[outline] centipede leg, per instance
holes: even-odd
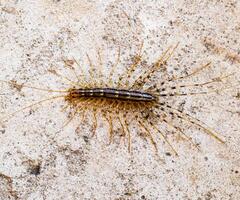
[[[112,125],[113,120],[112,116],[110,112],[107,113],[109,114],[106,113],[103,115],[107,122],[108,122],[109,126],[108,132],[109,136],[109,144],[111,144],[113,139],[113,123]]]
[[[89,84],[88,83],[86,79],[86,76],[83,75],[85,74],[79,62],[73,57],[74,62],[76,63],[79,68],[80,72],[80,76],[79,74],[78,79],[79,79],[81,83],[83,86],[84,87],[85,87]],[[83,80],[80,80],[79,76],[83,79]],[[81,81],[85,82],[83,84]]]
[[[66,120],[63,124],[63,125],[58,132],[63,130],[67,125],[68,127],[68,125],[80,111],[82,109],[86,109],[82,106],[84,105],[79,105],[81,106],[76,107],[74,112],[69,114],[71,115],[69,119]],[[86,106],[87,104],[92,102],[92,99],[90,99],[83,101],[85,104]]]
[[[136,87],[141,88],[150,78],[161,66],[166,65],[167,62],[173,54],[178,45],[178,43],[170,52],[171,47],[170,47],[164,52],[159,60],[153,64],[153,65],[150,69],[146,71],[136,79],[132,85],[131,84],[130,89]]]
[[[85,110],[84,107],[81,111],[84,113],[81,113],[79,121],[81,122],[77,125],[77,126],[75,130],[76,132],[78,130],[81,124],[85,119],[86,108]]]
[[[129,126],[127,122],[126,121],[126,116],[121,116],[120,114],[119,120],[120,118],[120,122],[125,131],[126,131],[128,144],[128,150],[130,154],[131,152],[131,133],[128,126]]]
[[[143,41],[140,46],[139,52],[137,54],[134,59],[133,64],[131,64],[131,65],[128,69],[126,73],[126,76],[123,76],[125,75],[119,77],[118,85],[119,87],[123,85],[122,82],[122,81],[125,77],[125,81],[124,86],[129,87],[130,82],[129,84],[128,79],[129,81],[136,68],[140,63],[142,60],[142,55]]]
[[[150,121],[149,124],[150,124],[152,128],[156,130],[156,132],[158,132],[163,139],[168,145],[172,150],[177,157],[178,155],[178,154],[174,147],[172,145],[169,141],[166,136],[160,128],[159,128]]]
[[[165,108],[170,110],[169,114],[174,115],[180,119],[181,119],[199,128],[200,128],[206,133],[210,136],[211,136],[221,143],[225,143],[218,135],[220,134],[216,133],[210,129],[210,128],[206,126],[206,124],[199,120],[191,116],[190,115],[180,111],[180,110],[171,107],[171,106],[163,104],[161,104],[161,106],[163,109]]]
[[[184,136],[198,151],[200,151],[199,146],[198,146],[194,143],[192,138],[185,134],[183,130],[179,127],[175,125],[174,125],[165,118],[164,117],[163,122],[164,122],[169,126],[179,133],[179,134]]]
[[[93,109],[93,132],[91,137],[94,137],[96,133],[96,131],[98,124],[97,115],[96,117],[97,113],[96,109]]]
[[[153,137],[152,136],[152,135],[144,123],[141,121],[135,116],[135,119],[145,131],[151,142],[156,152],[158,152],[158,149],[155,141]]]
[[[184,76],[176,77],[170,80],[176,80],[174,81],[178,80],[185,79],[193,76],[201,72],[205,69],[211,66],[211,62],[207,62],[209,63],[203,65],[196,69],[192,72],[189,74]]]
[[[60,128],[61,132],[65,127],[67,127],[69,123],[70,125],[70,123],[78,113],[78,111],[80,107],[78,108],[72,113],[71,114],[70,118],[66,120],[63,124],[64,125]]]

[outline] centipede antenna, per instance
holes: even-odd
[[[152,128],[156,130],[160,135],[163,139],[169,146],[177,157],[178,155],[178,154],[174,147],[172,145],[168,140],[166,136],[163,132],[163,131],[159,129],[161,128],[159,128],[151,122],[149,122]]]
[[[199,73],[205,69],[211,66],[211,62],[208,62],[208,63],[204,65],[199,68],[198,68],[191,73],[187,75],[174,78],[170,79],[169,80],[169,81],[174,80],[179,80],[188,78],[193,76]]]
[[[67,92],[69,91],[67,90],[56,90],[41,88],[33,86],[29,86],[27,85],[14,83],[15,86],[16,85],[22,88],[28,88],[36,90],[51,92],[68,93]],[[13,83],[10,82],[12,81],[8,81],[0,80],[0,82],[2,82],[12,85]]]
[[[183,120],[189,123],[202,129],[206,133],[210,136],[211,136],[221,143],[226,143],[218,136],[219,134],[210,129],[205,123],[190,115],[179,110],[180,109],[173,108],[170,106],[163,103],[161,104],[157,104],[160,105],[162,107],[164,107],[170,110],[170,114],[172,114],[178,117],[178,118]]]
[[[29,105],[18,110],[0,119],[1,122],[3,122],[10,119],[16,114],[29,108],[33,107],[33,106],[41,104],[45,102],[50,101],[54,99],[60,98],[64,98],[66,96],[62,95],[60,96],[55,96],[50,98],[44,99]]]
[[[113,86],[113,81],[114,83],[113,79],[114,73],[115,75],[115,70],[118,64],[119,64],[120,58],[120,46],[119,46],[117,54],[117,58],[114,65],[113,65],[109,75],[110,79],[109,77],[109,84]]]
[[[148,129],[144,124],[145,123],[142,123],[135,115],[135,119],[145,131],[151,142],[156,152],[158,152],[158,149],[155,141],[153,137],[152,136],[152,135]]]

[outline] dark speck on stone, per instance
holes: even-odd
[[[89,142],[89,138],[87,136],[83,136],[84,141],[87,143]]]
[[[170,152],[166,152],[166,156],[171,156],[171,153]]]
[[[41,164],[36,165],[32,166],[30,170],[30,174],[32,174],[36,176],[40,174],[41,166]]]

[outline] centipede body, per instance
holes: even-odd
[[[143,101],[141,102],[150,101],[156,101],[157,97],[149,93],[145,92],[129,90],[124,90],[112,88],[93,88],[89,89],[72,89],[69,91],[69,95],[73,98],[89,97],[98,98],[98,97],[105,98],[119,99],[123,100],[134,101]]]
[[[215,90],[209,90],[208,85],[219,84],[229,77],[233,74],[213,78],[207,82],[186,84],[177,82],[187,80],[210,67],[211,63],[209,62],[189,73],[183,76],[169,78],[159,83],[155,82],[151,83],[150,78],[162,67],[167,65],[167,62],[179,44],[169,48],[163,52],[162,56],[131,83],[128,80],[136,70],[137,66],[141,64],[141,49],[133,63],[127,67],[127,72],[119,76],[117,81],[114,84],[112,78],[119,61],[119,51],[117,60],[109,74],[110,78],[106,80],[97,80],[93,72],[94,66],[89,56],[87,58],[89,65],[89,71],[91,83],[86,85],[87,79],[79,75],[74,64],[79,67],[78,62],[74,59],[69,68],[75,77],[74,81],[54,70],[49,71],[54,75],[66,82],[68,86],[62,90],[47,89],[21,84],[11,81],[1,81],[7,83],[16,88],[29,88],[51,93],[61,93],[61,95],[48,98],[27,106],[5,117],[10,118],[19,112],[23,111],[36,105],[57,99],[64,99],[67,104],[62,111],[68,112],[66,120],[61,128],[62,130],[80,115],[83,122],[87,112],[91,113],[92,119],[91,123],[93,127],[92,135],[96,135],[98,124],[100,119],[105,120],[108,124],[109,139],[111,143],[116,135],[115,127],[116,129],[115,121],[121,129],[122,135],[128,142],[128,149],[130,152],[132,137],[130,127],[133,122],[137,123],[139,131],[143,131],[145,136],[157,151],[158,147],[155,137],[160,137],[163,142],[177,155],[177,151],[167,136],[166,131],[161,127],[163,125],[180,135],[191,143],[194,147],[199,148],[191,136],[186,134],[183,127],[175,124],[172,119],[176,119],[180,122],[193,126],[220,142],[225,143],[219,134],[210,128],[203,122],[192,116],[174,107],[168,103],[167,98],[177,98],[181,96],[185,97],[195,95],[208,95],[220,90],[229,89],[225,87]],[[201,89],[197,92],[187,91],[189,92],[181,91],[181,89],[187,89],[193,87]],[[102,59],[99,57],[99,65],[102,65]],[[144,85],[150,82],[149,88]],[[103,73],[100,70],[99,74]]]

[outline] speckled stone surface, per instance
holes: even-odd
[[[137,53],[143,41],[143,58],[149,65],[158,59],[163,51],[179,42],[176,52],[168,63],[167,72],[174,75],[184,74],[205,63],[212,61],[212,68],[201,73],[195,81],[206,81],[213,77],[234,73],[226,83],[237,86],[216,94],[179,98],[173,103],[179,104],[184,111],[196,117],[221,134],[226,143],[222,144],[193,127],[185,127],[199,145],[200,151],[191,146],[187,141],[175,138],[171,140],[180,156],[169,155],[167,145],[160,145],[160,154],[164,159],[164,163],[158,160],[150,143],[140,137],[134,136],[132,154],[128,153],[127,144],[117,140],[112,144],[108,144],[107,128],[103,120],[99,124],[96,136],[90,137],[91,129],[86,124],[76,129],[80,122],[76,121],[61,131],[57,133],[67,115],[62,111],[62,104],[56,100],[51,103],[40,105],[18,113],[7,122],[3,122],[2,117],[42,98],[49,98],[50,94],[31,89],[11,88],[8,84],[1,82],[0,99],[0,200],[15,199],[27,200],[34,199],[67,199],[111,199],[115,200],[132,199],[144,199],[153,200],[157,199],[236,200],[240,199],[240,92],[238,84],[240,73],[240,1],[227,0],[199,1],[180,0],[172,1],[143,0],[139,1],[117,0],[87,0],[0,0],[0,80],[13,80],[30,85],[61,89],[61,80],[49,72],[57,68],[64,76],[72,77],[70,71],[64,67],[63,60],[76,58],[82,66],[88,67],[86,53],[97,63],[97,49],[101,49],[104,65],[110,66],[115,62],[119,46],[121,50],[121,61],[116,71],[120,74],[131,57]],[[103,69],[103,78],[108,79],[107,67]]]

